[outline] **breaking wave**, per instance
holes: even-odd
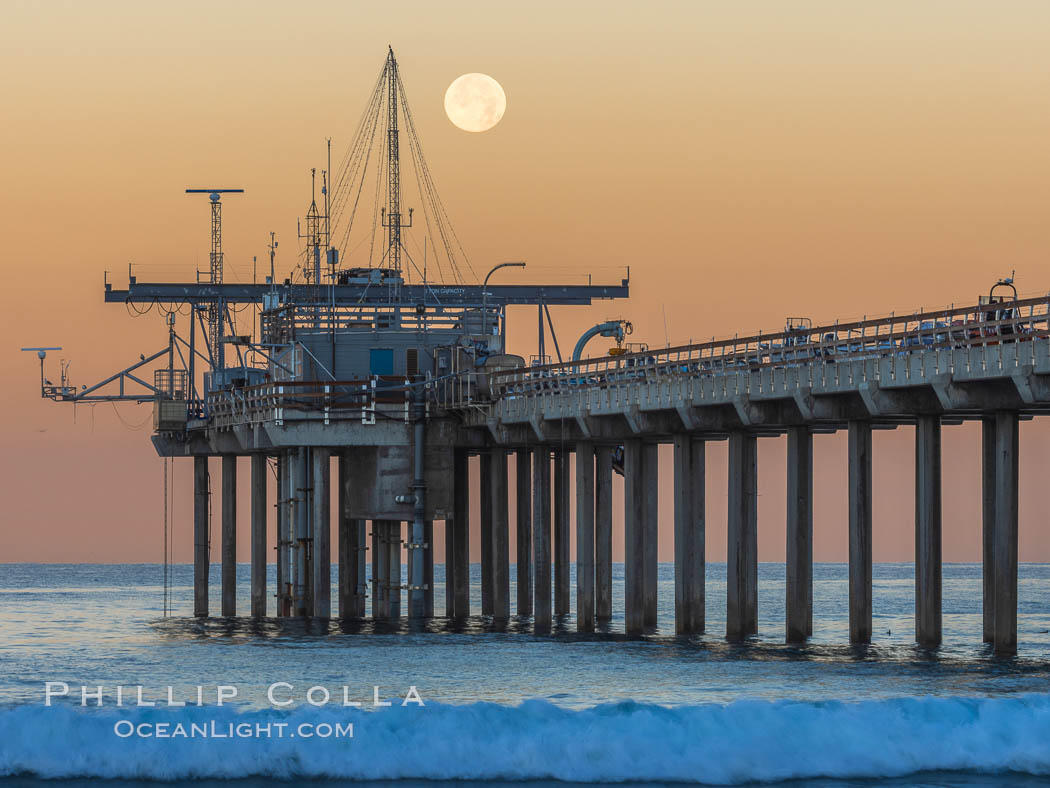
[[[185,779],[265,777],[280,778],[565,780],[585,782],[670,781],[717,784],[823,777],[898,777],[928,770],[1050,775],[1050,694],[998,697],[934,697],[842,703],[741,700],[729,704],[668,707],[624,702],[571,711],[537,699],[512,707],[485,703],[457,706],[434,703],[369,711],[333,706],[256,710],[221,707],[80,709],[72,706],[19,706],[0,709],[0,777]],[[226,729],[232,724],[262,725],[283,722],[289,727],[353,722],[353,738],[142,738],[117,736],[113,727],[123,719],[133,724],[182,723]]]

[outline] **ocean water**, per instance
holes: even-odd
[[[784,565],[760,565],[758,637],[737,646],[725,643],[725,564],[708,565],[706,635],[684,638],[673,636],[673,566],[660,565],[658,631],[639,639],[623,636],[622,565],[614,566],[614,618],[607,631],[578,636],[571,615],[557,622],[552,636],[533,636],[527,619],[514,618],[502,627],[479,616],[457,625],[439,618],[423,626],[283,620],[192,619],[192,568],[173,567],[173,616],[163,617],[162,567],[155,565],[0,565],[0,775],[5,785],[59,778],[77,781],[229,780],[434,781],[738,784],[757,781],[823,785],[1050,784],[1050,564],[1022,564],[1019,573],[1019,655],[998,659],[981,640],[981,569],[976,563],[944,566],[944,646],[930,651],[913,645],[913,574],[909,564],[879,564],[874,569],[874,642],[865,648],[848,646],[846,565],[815,565],[813,639],[803,647],[783,645]],[[81,706],[80,687],[102,688],[102,705]],[[239,566],[238,601],[247,609],[248,566]],[[437,566],[435,609],[443,612],[443,567]],[[472,567],[472,608],[480,609],[478,566]],[[217,706],[218,685],[236,688],[236,697]],[[44,704],[46,682],[70,692]],[[218,610],[218,567],[212,567],[212,610]],[[353,736],[323,735],[351,723]],[[137,688],[157,706],[137,706]],[[176,725],[208,734],[179,737]]]

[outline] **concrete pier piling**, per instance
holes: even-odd
[[[200,617],[209,616],[209,596],[208,581],[210,565],[209,522],[209,483],[208,460],[207,456],[194,456],[194,615]]]
[[[856,644],[870,643],[872,635],[872,534],[872,431],[870,422],[860,421],[850,421],[848,427],[848,488],[849,617],[850,642]]]
[[[293,615],[303,617],[312,615],[312,594],[313,590],[310,567],[311,515],[310,486],[310,449],[302,447],[294,454],[292,463],[294,506],[294,532],[292,544],[293,562],[293,590],[292,599]]]
[[[1018,412],[1000,411],[995,415],[995,510],[993,543],[995,591],[994,618],[994,648],[997,655],[1009,656],[1017,652],[1017,575],[1018,553],[1018,460],[1019,431]]]
[[[451,548],[452,566],[448,579],[447,603],[450,607],[448,615],[460,620],[470,615],[469,582],[469,492],[468,455],[466,449],[456,449],[453,455],[453,513],[451,525],[446,522],[446,530],[451,529],[451,539],[447,541]]]
[[[752,434],[734,430],[729,437],[727,576],[727,639],[740,640],[757,632],[757,438]]]
[[[705,443],[683,434],[676,434],[674,439],[674,512],[675,578],[675,610],[676,632],[680,634],[696,634],[704,632],[705,622]]]
[[[330,505],[330,456],[326,449],[315,448],[312,452],[312,488],[311,492],[313,537],[312,542],[312,616],[321,619],[331,618],[331,528]]]
[[[532,512],[534,588],[534,632],[539,633],[550,633],[552,624],[551,541],[551,455],[549,450],[543,447],[537,447],[533,452],[533,499]]]
[[[402,549],[403,545],[402,532],[402,522],[397,520],[385,520],[387,531],[387,556],[388,560],[387,583],[387,618],[395,621],[401,617],[402,585]]]
[[[941,465],[941,424],[939,416],[921,415],[916,419],[915,506],[916,515],[915,530],[915,598],[916,640],[921,646],[932,647],[940,645],[942,637],[942,604]]]
[[[372,602],[371,609],[373,620],[384,620],[388,618],[388,595],[387,591],[389,562],[386,520],[371,520],[372,548]]]
[[[339,455],[338,468],[338,590],[339,614],[341,619],[364,618],[366,611],[367,587],[365,570],[367,550],[367,521],[351,517],[349,506],[349,486],[352,482],[348,457],[344,453]]]
[[[236,539],[237,485],[237,456],[226,454],[221,457],[222,506],[221,525],[221,616],[226,617],[236,616]]]
[[[423,550],[424,570],[424,615],[431,619],[434,615],[434,524],[431,519],[424,522],[424,533],[425,545]]]
[[[267,563],[267,488],[268,462],[265,454],[256,453],[251,455],[251,570],[250,574],[251,592],[251,616],[255,619],[265,618],[267,611],[266,583]]]
[[[584,441],[576,444],[576,535],[577,556],[576,567],[577,593],[577,628],[581,633],[594,631],[595,589],[594,544],[595,524],[595,487],[594,483],[595,461],[594,443]]]
[[[571,507],[569,494],[570,486],[570,473],[569,450],[562,448],[554,450],[554,508],[553,521],[554,529],[553,546],[554,568],[554,612],[556,616],[565,615],[570,612],[570,517]]]
[[[993,415],[982,417],[982,593],[983,641],[992,644],[995,640],[995,545],[996,495],[997,482],[996,473],[996,416]]]
[[[508,619],[510,615],[509,539],[508,459],[506,451],[494,449],[490,461],[490,494],[492,505],[491,517],[492,585],[492,615],[497,619]]]
[[[479,454],[479,493],[480,501],[479,512],[481,556],[481,599],[482,615],[493,615],[493,582],[492,523],[491,519],[493,506],[491,482],[492,474],[491,466],[492,456],[487,450]]]
[[[788,429],[787,439],[786,564],[786,643],[803,643],[812,633],[813,541],[813,436],[807,426],[796,426]]]
[[[651,629],[657,627],[658,605],[658,520],[659,444],[645,442],[643,446],[643,470],[645,495],[643,500],[644,516],[643,559],[644,573],[643,577],[644,623],[645,627]]]
[[[629,439],[624,444],[624,508],[625,554],[624,568],[625,584],[625,630],[628,635],[642,634],[645,627],[644,568],[645,518],[646,518],[645,503],[646,498],[643,445],[641,439]]]
[[[612,459],[612,449],[606,446],[597,448],[595,467],[595,617],[596,623],[606,623],[612,618],[612,478],[613,474]]]
[[[518,616],[532,616],[532,461],[529,449],[519,449],[516,453],[516,610]]]
[[[278,587],[277,592],[278,616],[287,617],[292,615],[293,579],[293,547],[295,525],[294,482],[294,455],[289,452],[282,452],[279,459],[278,507],[278,543],[277,547],[278,569]]]

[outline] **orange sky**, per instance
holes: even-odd
[[[69,407],[38,400],[36,362],[20,345],[63,345],[76,384],[94,382],[165,343],[165,326],[156,315],[132,321],[122,307],[101,304],[102,271],[122,284],[132,261],[144,279],[189,278],[208,256],[204,201],[182,194],[191,185],[243,186],[247,193],[227,201],[224,230],[231,277],[243,276],[275,230],[291,266],[296,222],[308,203],[309,167],[322,167],[325,136],[339,154],[356,125],[389,43],[394,45],[428,159],[459,236],[479,270],[508,259],[529,260],[528,272],[501,272],[501,282],[584,276],[615,280],[631,265],[631,302],[554,310],[564,347],[596,320],[624,316],[635,322],[635,339],[658,345],[780,326],[788,313],[825,320],[970,301],[1015,268],[1023,294],[1050,290],[1050,223],[1050,6],[1043,2],[800,3],[422,3],[372,4],[326,3],[6,3],[0,34],[0,212],[5,282],[0,294],[4,349],[1,561],[151,561],[160,558],[161,464],[148,442],[150,406]],[[908,560],[912,557],[911,430],[875,434],[875,560]],[[970,426],[945,428],[945,559],[970,561],[979,557],[979,431]],[[1050,525],[1042,487],[1050,452],[1045,422],[1022,424],[1021,559],[1050,561]],[[817,437],[816,559],[845,559],[845,436]],[[442,114],[443,93],[453,78],[470,71],[489,73],[507,90],[508,112],[495,130],[478,135],[456,130]],[[763,560],[783,559],[783,442],[771,438],[760,443],[760,554]],[[712,561],[724,558],[725,444],[710,445],[708,550]],[[189,468],[176,469],[177,559],[189,559]],[[521,309],[511,313],[511,349],[532,353],[536,317]],[[662,489],[661,560],[672,557],[669,489]]]

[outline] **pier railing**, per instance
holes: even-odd
[[[411,383],[401,376],[373,376],[363,380],[333,381],[278,381],[208,394],[207,405],[212,425],[219,428],[263,422],[281,424],[288,418],[303,414],[322,419],[326,425],[334,420],[358,420],[364,424],[375,424],[377,417],[408,422],[411,416]]]
[[[772,368],[797,368],[817,363],[840,363],[909,355],[940,349],[976,347],[1022,342],[1050,336],[1050,295],[1036,298],[981,304],[812,327],[799,325],[779,332],[730,338],[622,355],[489,372],[484,385],[466,390],[470,397],[453,403],[460,407],[477,406],[507,398],[534,396],[556,392],[608,387],[673,377],[698,377]]]

